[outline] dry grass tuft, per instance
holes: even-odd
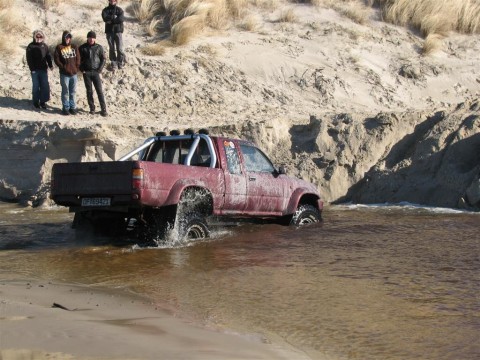
[[[204,29],[208,27],[214,29],[224,29],[230,24],[231,20],[241,18],[245,14],[248,4],[248,0],[156,0],[161,10],[161,15],[165,17],[171,29],[171,39],[174,44],[180,45],[184,44],[197,35]]]
[[[163,18],[159,18],[157,17],[152,19],[151,19],[146,28],[147,33],[151,36],[155,36],[157,33],[159,28],[161,28],[163,24],[164,23]]]
[[[226,0],[227,8],[228,6],[229,13],[232,18],[237,19],[243,18],[246,14],[246,10],[248,6],[249,2],[248,0]]]
[[[132,3],[132,10],[136,19],[141,23],[145,23],[153,19],[158,13],[161,8],[161,3],[156,0],[139,0]]]
[[[385,20],[400,25],[410,25],[420,30],[425,37],[431,34],[438,34],[445,35],[450,31],[457,31],[465,33],[480,33],[480,1],[476,0],[375,0],[374,4],[382,6]]]
[[[341,14],[346,17],[359,24],[364,24],[368,21],[370,14],[371,10],[365,6],[365,3],[358,0],[315,0],[309,2],[313,5],[322,6],[333,9]]]
[[[348,4],[344,7],[339,10],[341,14],[342,14],[353,21],[359,24],[366,24],[369,18],[370,10],[363,5],[355,2],[356,3],[350,3]]]
[[[167,50],[168,49],[166,49],[168,45],[163,41],[158,43],[149,45],[142,48],[141,47],[141,52],[146,55],[151,56],[160,56],[165,54]]]
[[[247,17],[246,17],[243,22],[238,25],[239,28],[245,31],[250,31],[252,32],[258,29],[259,25],[258,19],[255,16],[251,15]]]
[[[292,8],[288,8],[281,11],[278,20],[277,18],[277,22],[290,23],[295,22],[297,21],[297,17],[293,9]]]
[[[426,38],[425,40],[421,51],[422,55],[426,56],[431,54],[440,49],[443,43],[443,40],[444,36],[439,34],[429,34]]]
[[[204,24],[209,26],[214,29],[223,29],[228,25],[229,21],[229,9],[226,2],[217,0],[211,2],[209,7],[206,11],[205,17],[209,24]]]
[[[192,15],[183,19],[175,24],[171,29],[171,40],[174,44],[179,45],[184,45],[188,43],[192,38],[203,30],[205,26],[205,19],[200,15]]]

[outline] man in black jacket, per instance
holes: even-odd
[[[26,53],[26,59],[31,73],[32,83],[32,99],[34,107],[46,109],[47,107],[46,103],[50,98],[50,90],[48,78],[48,73],[47,69],[53,70],[52,56],[50,54],[48,45],[44,42],[45,36],[41,30],[35,30],[33,33],[33,41],[27,46]]]
[[[102,18],[105,23],[105,31],[109,47],[109,57],[113,71],[118,66],[119,70],[125,65],[125,54],[123,48],[123,41],[122,36],[124,29],[124,10],[117,5],[117,0],[109,0],[109,5],[102,10]]]
[[[80,46],[79,50],[81,59],[80,68],[82,72],[87,94],[87,99],[90,110],[90,114],[95,114],[95,106],[93,96],[92,82],[95,88],[99,101],[101,109],[101,116],[107,116],[107,112],[106,105],[102,88],[101,73],[105,64],[105,59],[103,47],[96,43],[96,33],[90,30],[87,35],[87,42]]]

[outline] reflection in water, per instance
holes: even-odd
[[[479,214],[458,213],[401,207],[333,207],[324,211],[324,223],[297,229],[272,225],[244,226],[228,231],[208,241],[202,241],[182,248],[160,249],[139,249],[130,245],[114,246],[108,244],[77,242],[69,226],[71,215],[63,211],[18,209],[11,205],[0,205],[0,272],[3,279],[33,279],[60,281],[112,288],[126,288],[147,296],[183,316],[193,317],[200,322],[247,332],[262,333],[273,339],[280,337],[316,358],[322,355],[335,359],[472,359],[480,357],[480,346],[477,340],[480,329],[479,279],[480,259],[478,228]]]

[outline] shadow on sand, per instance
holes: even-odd
[[[4,96],[0,96],[0,108],[31,111],[36,112],[41,112],[53,114],[57,114],[62,110],[54,107],[47,105],[47,109],[38,109],[33,106],[31,99],[18,99]]]

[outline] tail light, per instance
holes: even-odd
[[[135,189],[139,189],[143,187],[143,183],[144,175],[143,169],[135,168],[137,169],[133,169],[132,174],[132,188]]]

